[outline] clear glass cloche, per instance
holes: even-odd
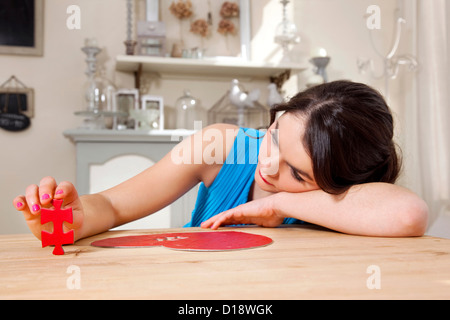
[[[240,127],[245,127],[259,129],[267,128],[269,124],[269,108],[258,102],[259,94],[260,94],[259,90],[254,90],[248,93],[236,78],[231,83],[231,87],[213,106],[208,112],[208,120],[209,124],[222,123],[234,124]]]
[[[206,112],[203,108],[200,100],[192,96],[189,90],[185,90],[184,95],[179,98],[175,103],[176,113],[177,118],[176,125],[177,129],[184,129],[191,130],[198,129],[202,127],[206,126]],[[197,126],[194,126],[196,121],[199,122]]]
[[[84,97],[87,111],[97,112],[100,111],[114,111],[114,100],[116,88],[102,73],[95,73],[97,74],[88,75],[88,78],[84,86]]]

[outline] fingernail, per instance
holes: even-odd
[[[39,211],[40,210],[40,206],[37,204],[36,204],[32,206],[32,211],[35,212]]]
[[[42,196],[42,200],[48,200],[50,198],[49,194],[43,194]]]
[[[63,194],[63,190],[57,190],[56,193],[58,195]]]
[[[21,208],[23,205],[23,203],[19,202],[17,202],[16,205],[17,208]]]

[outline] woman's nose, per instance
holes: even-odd
[[[273,155],[269,157],[265,157],[260,160],[260,168],[261,172],[263,175],[272,176],[277,176],[279,172],[279,157],[278,153],[275,155]]]

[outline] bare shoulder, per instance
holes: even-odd
[[[210,130],[217,130],[223,133],[224,134],[228,132],[234,131],[237,134],[239,127],[235,125],[231,124],[221,123],[217,123],[208,126],[202,129],[203,132],[206,132]]]
[[[235,125],[222,123],[218,123],[205,127],[202,131],[203,141],[204,139],[206,143],[210,141],[219,145],[217,146],[223,145],[223,147],[229,151],[233,145],[235,139],[239,131],[239,127]],[[229,154],[226,151],[225,154]]]
[[[218,123],[206,127],[201,131],[202,139],[202,143],[203,159],[206,164],[213,164],[212,161],[218,164],[222,164],[225,161],[227,156],[233,145],[239,130],[239,126],[228,124]]]
[[[239,126],[228,124],[218,123],[206,127],[201,130],[202,152],[202,162],[204,167],[202,171],[202,175],[201,179],[207,186],[212,183],[226,160],[228,154],[232,148],[239,130]]]

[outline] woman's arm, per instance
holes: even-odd
[[[86,196],[83,200],[84,207],[89,208],[88,212],[96,212],[95,216],[89,215],[89,221],[87,225],[92,226],[83,236],[95,234],[109,229],[144,217],[156,212],[172,203],[200,182],[207,184],[213,181],[219,171],[234,140],[224,141],[220,138],[226,138],[226,131],[233,131],[239,129],[235,126],[223,124],[214,124],[185,139],[154,165],[136,176],[114,187],[96,195]],[[217,162],[211,164],[205,156],[206,150],[213,150],[222,154],[216,158]],[[105,217],[99,217],[101,211]],[[211,140],[211,135],[218,138]]]
[[[41,231],[49,229],[48,225],[41,226],[41,208],[50,208],[52,199],[63,199],[63,208],[71,207],[74,218],[74,224],[65,224],[65,232],[70,229],[74,231],[74,241],[106,231],[112,228],[143,217],[153,213],[174,201],[198,183],[201,178],[201,171],[209,169],[202,164],[191,164],[187,163],[175,164],[171,158],[171,152],[153,166],[134,177],[110,189],[99,193],[80,196],[72,183],[66,181],[57,184],[54,178],[50,177],[43,178],[39,185],[31,185],[26,188],[26,193],[15,198],[13,202],[15,208],[23,213],[28,226],[34,235],[40,239]],[[192,137],[184,140],[177,147],[190,148]]]
[[[254,223],[267,226],[274,226],[281,223],[283,218],[287,217],[294,218],[341,232],[349,234],[372,236],[401,237],[412,236],[420,236],[424,234],[427,225],[428,209],[424,201],[407,189],[392,184],[380,183],[371,183],[351,187],[349,191],[339,196],[332,195],[319,190],[302,193],[289,193],[283,192],[253,201],[225,212],[205,222],[201,227],[211,227],[215,229],[222,224],[247,223]]]
[[[352,187],[349,191],[340,196],[334,196],[321,191],[313,191],[307,194],[292,194],[284,193],[278,194],[274,202],[277,215],[295,218],[345,233],[358,235],[395,237],[408,236],[420,236],[424,234],[427,225],[428,209],[424,201],[408,190],[392,184],[380,183],[371,183]]]
[[[147,216],[161,209],[170,204],[192,188],[200,181],[199,170],[201,165],[194,165],[182,164],[176,165],[171,161],[170,153],[154,165],[136,176],[112,188],[99,193],[80,197],[84,209],[85,215],[82,231],[79,238],[82,238],[106,231],[110,229]]]
[[[207,184],[211,183],[219,171],[234,140],[224,141],[227,131],[237,130],[236,126],[216,124],[208,127],[185,139],[163,158],[154,165],[136,176],[108,190],[95,194],[79,196],[73,184],[69,182],[62,182],[58,185],[53,177],[47,177],[42,179],[39,185],[31,185],[27,187],[25,195],[18,196],[13,200],[13,204],[17,210],[22,212],[31,231],[40,239],[41,231],[49,227],[40,225],[40,218],[41,208],[49,208],[53,199],[64,199],[63,207],[72,207],[75,222],[71,225],[65,225],[65,232],[69,229],[74,230],[76,240],[106,231],[112,228],[143,217],[158,211],[173,202],[201,181]],[[212,164],[204,158],[205,148],[209,155],[212,149],[220,155],[214,158],[218,161]],[[183,161],[178,161],[181,154]]]

